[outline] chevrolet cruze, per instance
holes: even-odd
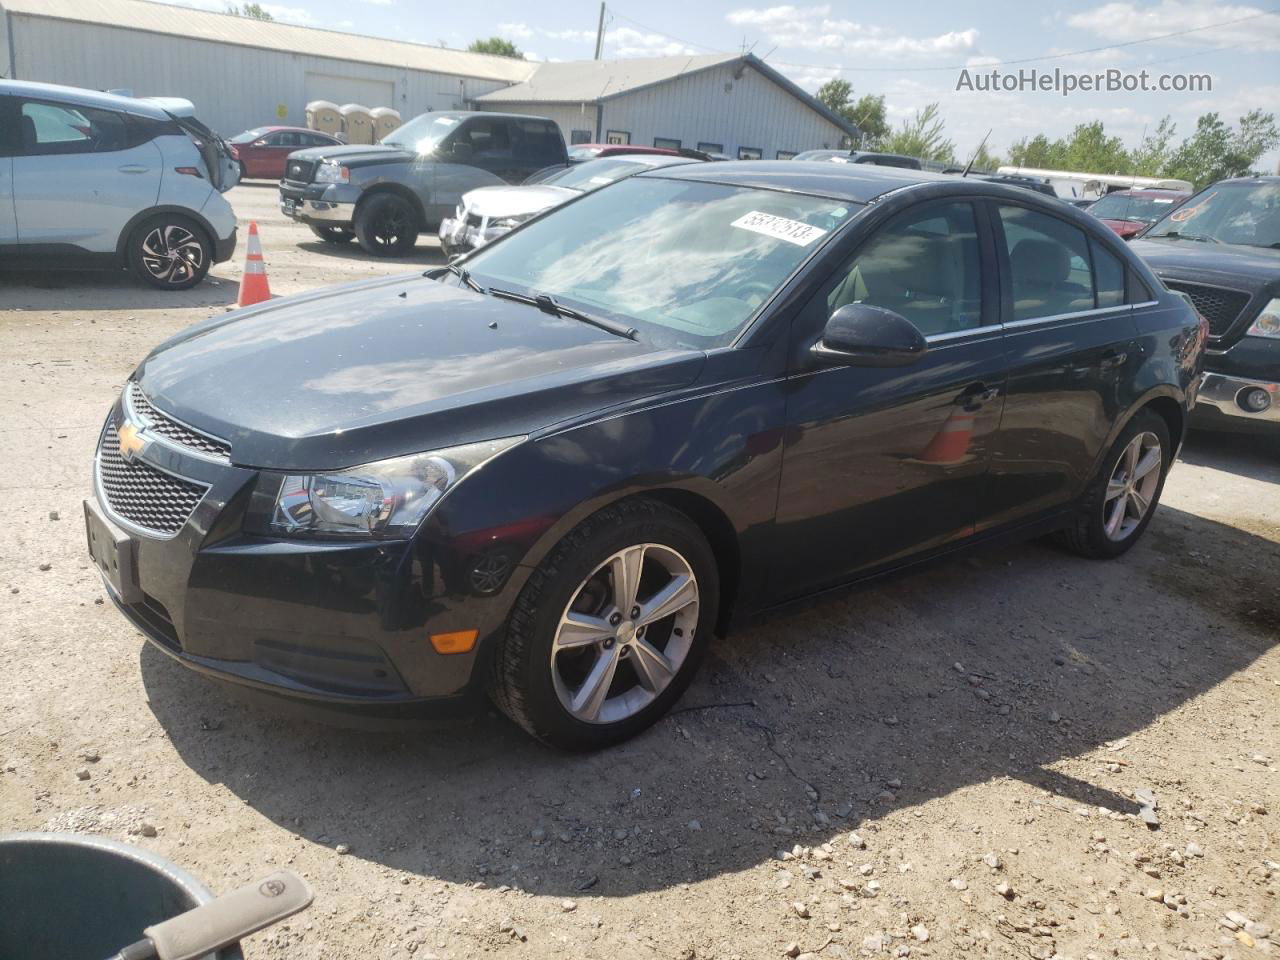
[[[343,710],[384,712],[456,702],[481,691],[534,736],[566,748],[590,748],[622,740],[651,724],[683,693],[714,634],[755,611],[994,539],[1052,533],[1083,555],[1113,559],[1131,548],[1151,520],[1193,401],[1206,333],[1201,319],[1094,217],[1028,191],[973,180],[861,165],[748,162],[667,167],[585,194],[448,267],[270,302],[195,325],[154,350],[137,368],[108,416],[96,451],[95,495],[84,504],[91,551],[118,606],[160,650],[210,677]]]

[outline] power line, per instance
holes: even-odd
[[[1062,53],[1003,60],[977,65],[983,68],[1057,60],[1179,37],[1253,20],[1280,13],[1279,7],[1246,16],[1140,39]],[[951,71],[969,68],[969,64],[938,66],[856,67],[772,60],[772,64],[809,69],[832,70],[838,72],[880,72],[891,73],[914,72]],[[620,12],[611,6],[610,11],[618,17],[640,28],[676,42],[710,51],[716,51],[713,47],[687,40],[646,25]],[[1189,54],[1168,59],[1181,59],[1199,54]],[[1207,53],[1216,51],[1201,51]]]

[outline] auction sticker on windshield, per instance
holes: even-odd
[[[800,246],[807,246],[825,234],[827,230],[801,222],[757,211],[751,211],[732,223],[731,226],[757,233]]]

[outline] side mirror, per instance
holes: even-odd
[[[812,355],[822,364],[876,367],[892,367],[910,365],[926,353],[927,343],[920,331],[904,317],[892,311],[869,304],[855,303],[840,307],[829,318],[821,339],[811,349]]]
[[[268,145],[266,139],[261,139],[254,142],[253,145],[255,147],[264,147]]]
[[[470,143],[459,141],[452,144],[451,151],[453,158],[460,160],[470,160],[473,155],[473,149]]]

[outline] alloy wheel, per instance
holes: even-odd
[[[150,276],[163,283],[180,284],[190,281],[204,265],[205,251],[200,239],[187,228],[177,224],[163,224],[149,231],[143,239],[141,246],[141,262]]]
[[[1162,447],[1157,435],[1149,431],[1137,434],[1126,447],[1116,463],[1106,489],[1103,506],[1103,523],[1106,536],[1113,541],[1126,540],[1141,523],[1151,508],[1160,481],[1162,460]]]
[[[402,210],[392,207],[382,214],[375,222],[371,231],[373,239],[378,245],[386,247],[393,247],[403,238],[407,229],[407,218]]]
[[[579,721],[598,724],[615,723],[635,715],[649,705],[669,686],[690,653],[698,620],[699,590],[691,565],[679,552],[665,545],[649,543],[624,548],[605,560],[581,583],[563,612],[552,643],[550,663],[555,690],[563,707]]]

